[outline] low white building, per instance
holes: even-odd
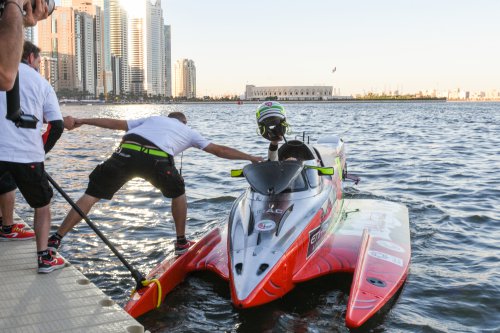
[[[309,100],[328,100],[332,98],[333,86],[279,86],[257,87],[253,85],[246,85],[245,98],[247,100],[265,100],[271,98],[275,98],[278,100],[290,100],[288,101],[298,100],[302,101]]]

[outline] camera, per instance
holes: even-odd
[[[50,16],[53,12],[55,8],[55,0],[45,0],[48,6],[48,15]],[[3,13],[3,12],[5,5],[6,0],[0,0],[0,17]],[[34,10],[36,6],[36,0],[31,0],[31,5],[33,9]]]
[[[13,119],[9,118],[7,118],[15,123],[16,127],[30,129],[36,129],[38,121],[39,121],[37,117],[33,115],[27,115],[23,113],[25,112],[19,111],[19,113],[15,114]]]

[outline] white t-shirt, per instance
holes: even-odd
[[[211,143],[196,131],[174,118],[169,118],[165,116],[153,116],[151,117],[143,118],[127,121],[128,129],[127,134],[136,134],[148,140],[167,153],[174,156],[191,147],[202,149],[206,148]]]
[[[6,92],[0,92],[0,161],[24,163],[39,162],[44,162],[45,155],[41,133],[44,119],[47,122],[58,120],[62,120],[62,116],[56,95],[52,87],[45,78],[32,68],[22,62],[19,66],[19,80],[20,102],[21,109],[25,114],[34,115],[39,119],[36,129],[17,128],[14,123],[6,118],[7,109],[6,102]]]

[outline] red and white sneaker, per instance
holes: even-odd
[[[64,267],[65,267],[65,260],[56,253],[57,252],[49,251],[50,255],[49,258],[45,258],[39,255],[38,258],[38,273],[44,274],[52,272],[53,270],[60,269]]]
[[[195,244],[195,242],[189,241],[188,241],[184,244],[179,244],[176,240],[175,245],[175,255],[181,255],[188,251],[188,250],[191,246]]]
[[[13,240],[26,240],[33,239],[35,236],[35,232],[27,225],[23,223],[15,223],[13,225],[10,233],[4,233],[0,227],[0,241]]]

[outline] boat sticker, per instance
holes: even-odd
[[[383,240],[379,240],[378,239],[377,244],[385,248],[396,252],[403,253],[406,251],[400,246],[399,245],[389,241]]]
[[[338,232],[339,234],[348,235],[361,236],[364,230],[367,229],[372,237],[384,239],[390,241],[391,239],[391,232],[402,225],[398,219],[392,215],[378,212],[363,212],[362,210],[357,214],[347,216],[346,222]]]
[[[327,228],[323,228],[324,223],[319,225],[319,226],[309,231],[309,238],[308,249],[306,258],[310,258],[308,257],[315,252],[319,246],[321,242],[321,240],[325,234],[325,229]]]
[[[255,229],[260,232],[267,232],[272,231],[276,228],[276,224],[274,221],[270,220],[262,220],[256,224]]]
[[[377,251],[371,250],[369,250],[367,254],[375,258],[389,262],[390,262],[401,267],[403,267],[403,261],[401,258],[393,256],[389,254]]]

